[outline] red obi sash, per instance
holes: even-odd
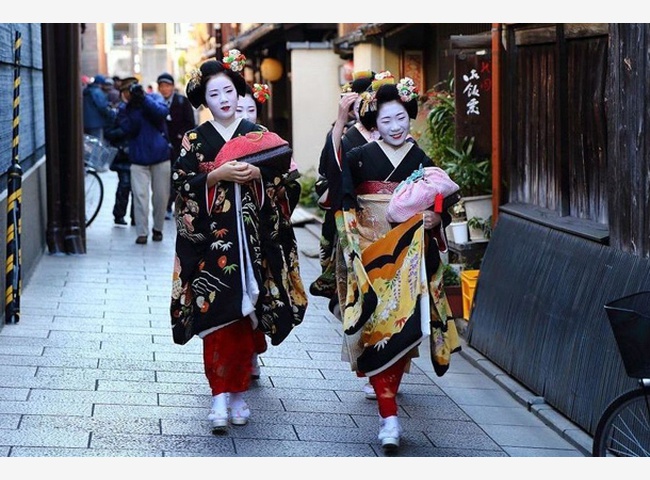
[[[399,182],[377,181],[365,181],[360,184],[356,187],[355,191],[357,195],[372,194],[390,194],[394,193],[395,188],[398,186]]]

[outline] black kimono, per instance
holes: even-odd
[[[233,182],[221,181],[209,189],[206,182],[208,172],[214,167],[212,162],[226,141],[209,121],[184,134],[180,156],[173,166],[172,177],[178,196],[175,209],[177,229],[176,250],[171,301],[171,320],[175,343],[184,344],[194,335],[200,335],[248,316],[269,336],[273,345],[281,343],[295,326],[302,322],[308,301],[300,277],[297,245],[290,218],[299,194],[298,183],[290,178],[288,173],[261,166],[262,180],[240,185]],[[242,119],[234,132],[233,137],[264,128]]]
[[[330,129],[327,136],[325,144],[322,150],[318,169],[319,173],[327,178],[329,192],[328,196],[330,208],[326,210],[321,230],[320,253],[321,274],[310,286],[310,291],[312,295],[330,298],[333,302],[337,302],[336,257],[338,238],[335,215],[341,208],[342,192],[341,169],[341,162],[347,152],[356,147],[366,144],[367,140],[354,124],[346,131],[341,140],[340,152],[335,152]],[[330,310],[334,309],[331,303]]]

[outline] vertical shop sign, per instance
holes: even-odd
[[[491,59],[490,55],[462,54],[455,58],[455,75],[456,129],[457,140],[461,141],[465,137],[475,137],[474,151],[478,157],[491,156],[491,109],[492,80]]]

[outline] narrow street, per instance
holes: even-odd
[[[340,358],[342,332],[338,321],[328,313],[326,299],[311,297],[305,321],[280,345],[261,355],[261,377],[247,394],[253,417],[246,427],[232,427],[225,436],[213,436],[207,418],[211,397],[203,371],[200,339],[181,346],[172,343],[168,310],[174,243],[174,222],[166,221],[163,241],[136,246],[134,227],[113,227],[111,212],[116,181],[115,172],[102,173],[106,192],[100,216],[87,230],[87,255],[53,256],[45,254],[21,295],[21,322],[7,325],[0,331],[0,456],[11,457],[371,457],[384,455],[377,440],[379,421],[375,402],[365,398],[361,390],[365,380],[356,377]],[[507,391],[508,380],[470,347],[452,357],[451,368],[441,379],[434,374],[426,345],[405,378],[398,399],[404,434],[398,456],[437,457],[578,457],[586,455],[576,444],[589,440],[546,405],[533,405],[538,414],[528,410],[521,401],[533,401],[522,387],[512,384],[512,393]],[[301,251],[301,274],[307,287],[321,269],[313,254],[318,250],[317,224],[295,229]]]

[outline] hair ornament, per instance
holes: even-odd
[[[223,57],[222,62],[224,66],[234,72],[239,72],[243,70],[246,62],[246,58],[239,50],[235,49],[230,49],[227,56]]]
[[[418,91],[417,87],[414,82],[410,77],[404,77],[398,82],[397,87],[398,93],[402,102],[406,103],[414,99],[418,98]]]
[[[341,86],[341,93],[351,93],[352,91],[352,86],[351,82],[348,82]]]
[[[199,87],[201,83],[202,75],[201,71],[199,67],[197,67],[187,74],[187,86],[188,90],[192,90],[195,88]]]
[[[354,71],[352,75],[353,76],[353,80],[365,79],[369,79],[373,77],[374,73],[370,70],[362,70],[358,71]]]
[[[261,104],[264,104],[270,97],[270,90],[268,85],[264,84],[254,83],[253,88],[253,96],[255,100]]]
[[[375,92],[370,90],[366,90],[360,94],[360,99],[361,97],[360,104],[359,115],[364,116],[367,112],[371,112],[376,111],[377,107],[376,97],[375,96]]]
[[[375,91],[379,89],[379,87],[385,84],[395,84],[395,79],[390,71],[386,70],[376,74],[373,81],[371,85],[372,90]]]

